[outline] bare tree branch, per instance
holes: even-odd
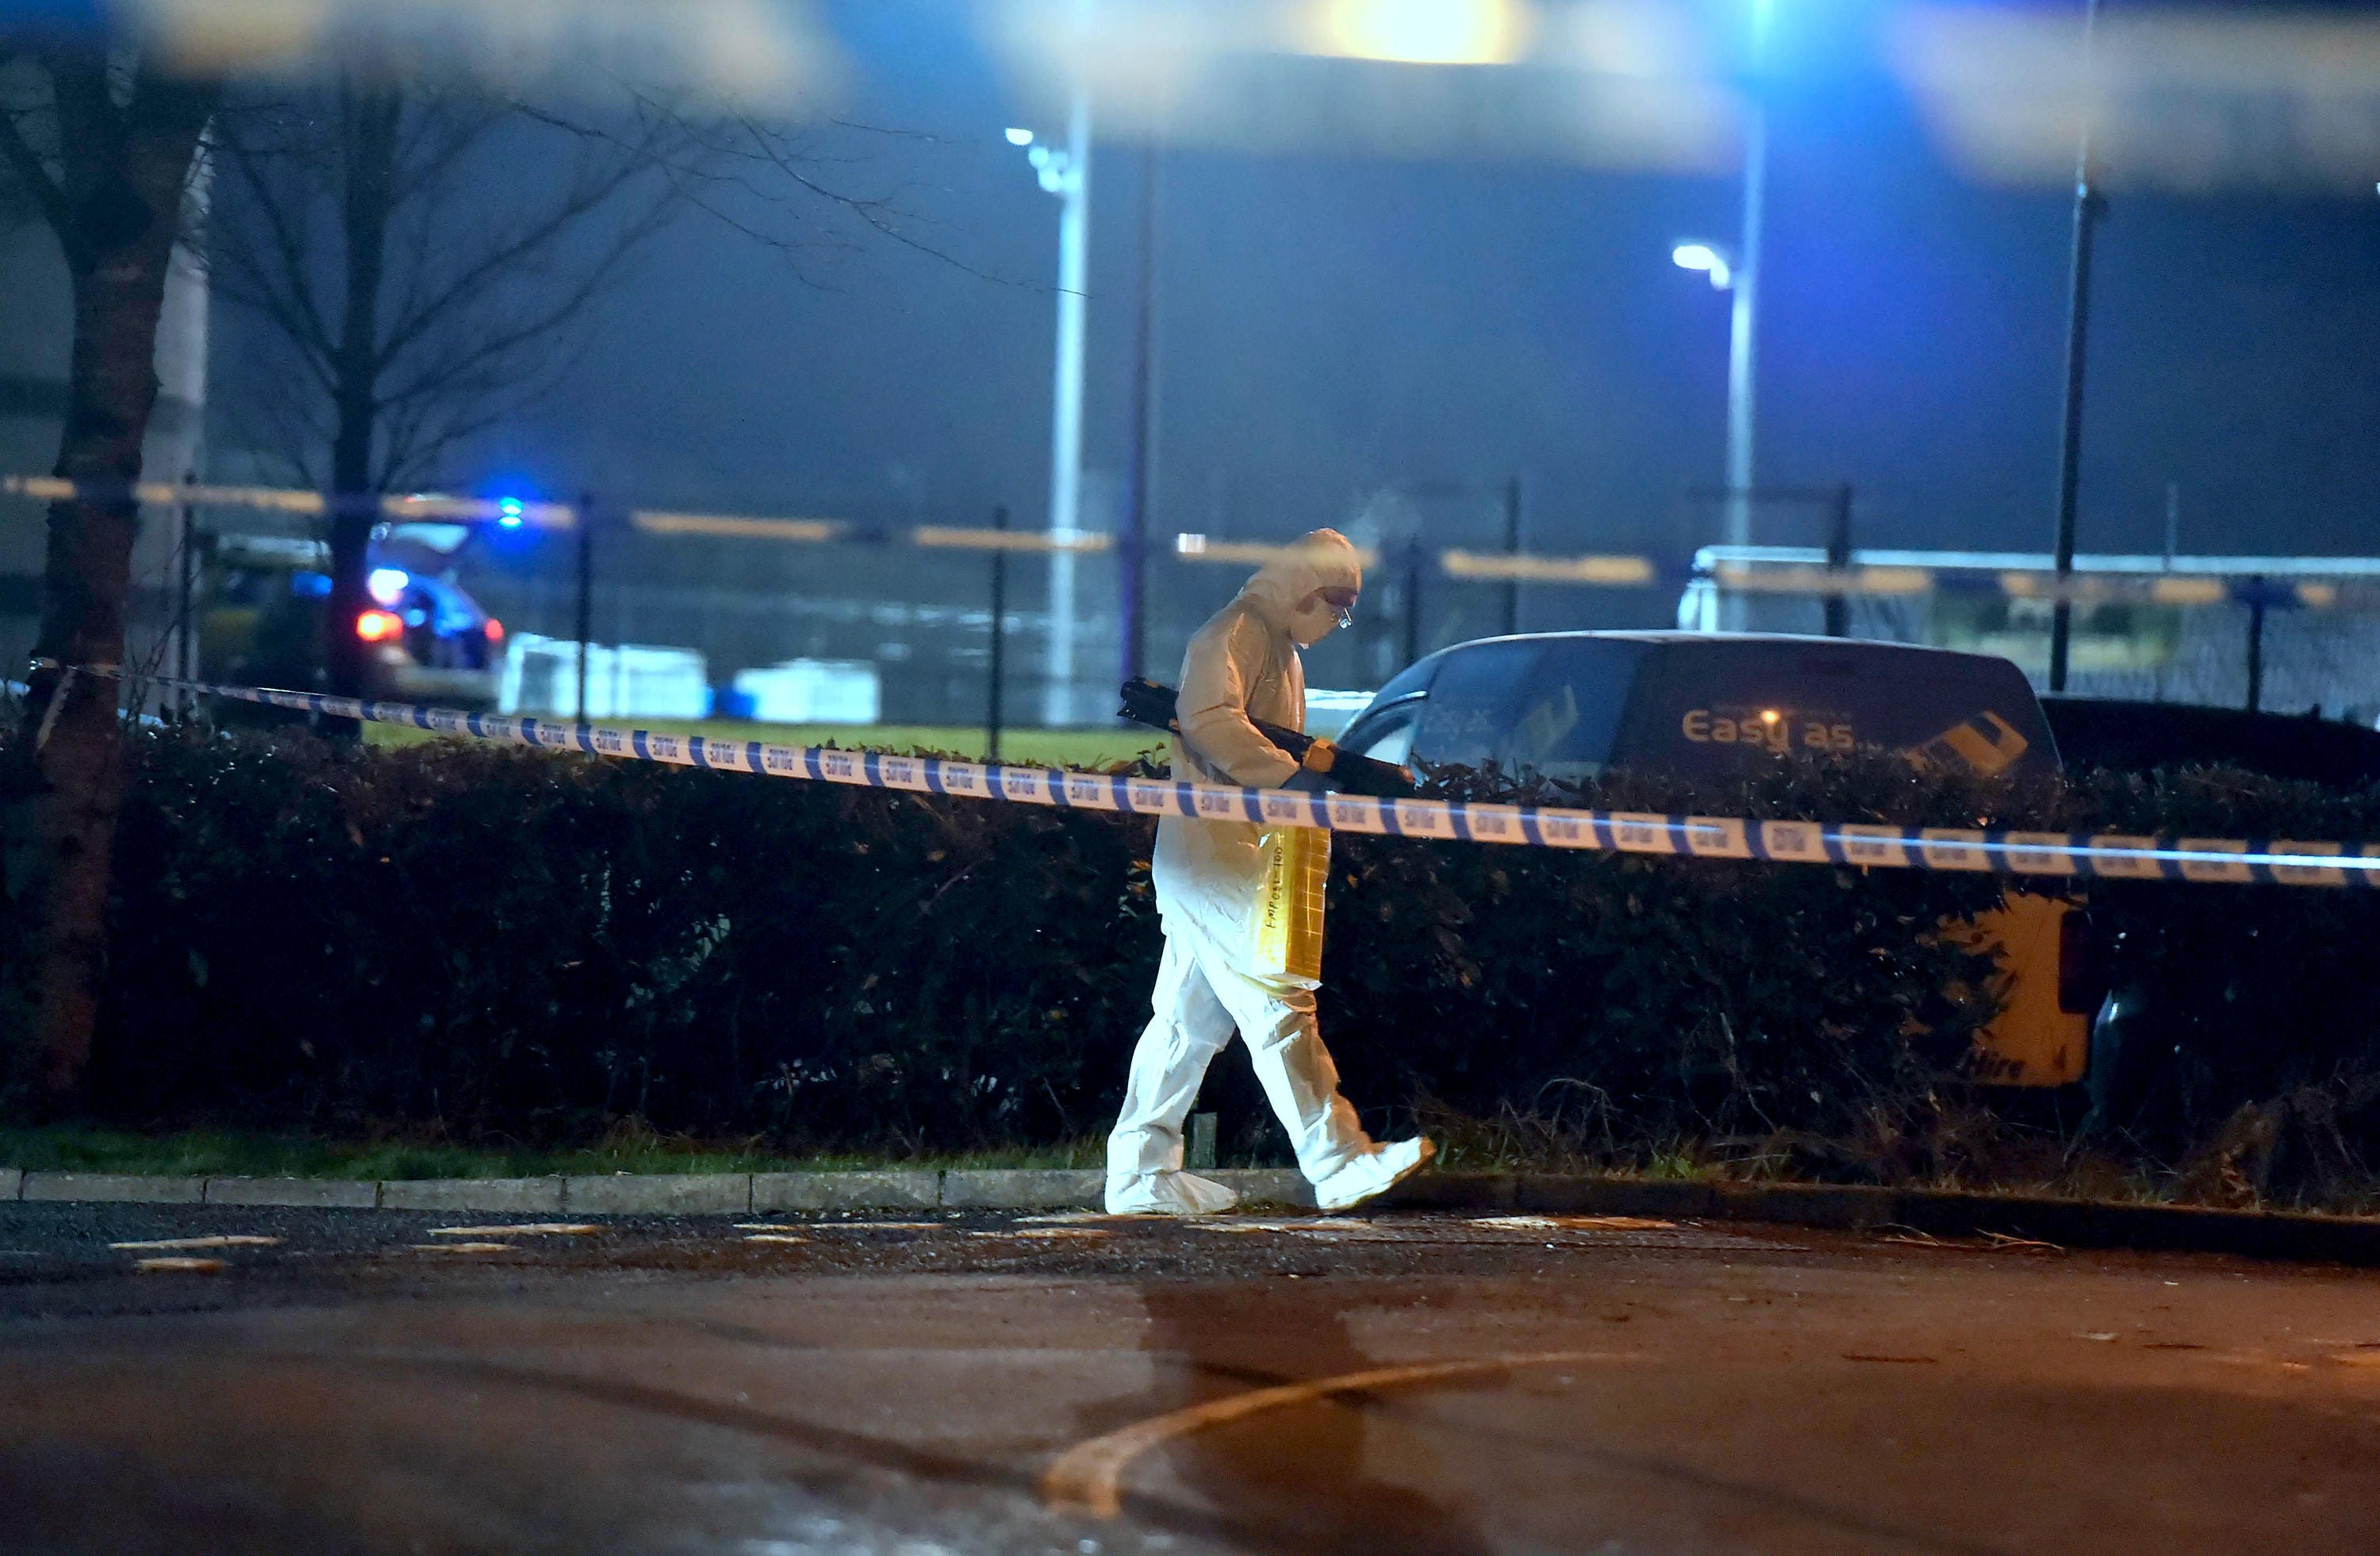
[[[317,366],[326,392],[332,389],[328,366],[336,350],[326,315],[310,281],[312,249],[297,209],[269,184],[267,156],[233,135],[225,134],[222,152],[239,174],[246,194],[267,228],[270,264],[246,246],[235,242],[210,244],[219,264],[228,259],[237,275],[249,278],[253,285],[235,290],[231,299],[262,310]]]
[[[73,243],[75,229],[74,214],[60,183],[52,176],[45,163],[24,135],[20,122],[41,109],[22,109],[0,113],[0,153],[36,202],[63,245]]]
[[[1023,285],[967,263],[904,205],[910,181],[878,194],[845,187],[869,158],[812,130],[697,115],[674,101],[626,89],[626,113],[584,115],[422,81],[373,87],[401,96],[369,223],[375,261],[360,273],[348,259],[359,237],[351,194],[358,154],[354,119],[320,93],[251,103],[224,116],[226,158],[237,169],[235,198],[220,203],[215,247],[227,299],[247,307],[287,345],[302,392],[332,404],[333,442],[366,455],[374,484],[431,477],[449,453],[552,390],[595,302],[675,215],[693,208],[783,255],[805,274],[810,256],[850,255],[886,240],[998,285]],[[941,137],[827,122],[826,129],[940,145]],[[275,414],[280,437],[320,437],[319,418]],[[347,296],[358,273],[370,274],[370,306]],[[370,421],[365,444],[351,425],[359,416]]]
[[[686,202],[746,237],[777,250],[798,269],[799,255],[822,249],[858,252],[864,245],[817,228],[788,238],[735,213],[709,192],[734,190],[761,208],[783,209],[783,183],[826,208],[856,218],[871,233],[972,276],[1000,286],[1039,287],[990,272],[961,259],[951,247],[929,241],[903,224],[921,225],[924,220],[900,204],[900,196],[915,186],[905,183],[881,197],[855,194],[829,185],[809,169],[831,164],[859,165],[865,158],[834,156],[821,150],[812,138],[792,133],[747,115],[705,121],[629,88],[641,123],[657,120],[680,126],[693,154],[669,161],[662,167]],[[929,132],[878,128],[832,118],[824,122],[840,130],[937,146],[958,143]],[[601,127],[571,125],[555,115],[548,120],[581,134],[604,136]]]
[[[579,182],[562,199],[527,226],[495,244],[457,273],[442,288],[423,298],[411,312],[392,324],[382,347],[383,359],[393,359],[461,302],[483,291],[495,277],[533,264],[559,242],[573,234],[582,221],[609,204],[619,192],[650,170],[646,164],[629,161],[589,181]]]

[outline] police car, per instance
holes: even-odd
[[[496,705],[506,629],[451,577],[452,557],[468,535],[463,525],[395,524],[376,529],[369,554],[370,603],[353,626],[366,647],[366,698],[485,711]],[[323,682],[323,638],[331,585],[328,547],[318,540],[268,535],[217,535],[205,540],[195,605],[201,679],[230,684],[313,690]]]

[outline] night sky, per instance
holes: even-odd
[[[1728,299],[1668,261],[1676,237],[1733,238],[1735,179],[1601,173],[1543,163],[1415,162],[1172,150],[1161,164],[1159,529],[1265,535],[1354,519],[1384,486],[1524,479],[1533,541],[1549,549],[1615,549],[1708,541],[1715,518],[1685,494],[1719,476]],[[567,391],[452,472],[460,483],[506,479],[643,503],[748,511],[856,511],[973,522],[1004,501],[1030,524],[1045,511],[1056,208],[1000,130],[1026,113],[950,5],[881,0],[830,9],[858,75],[842,116],[874,129],[827,132],[832,181],[896,201],[931,256],[880,240],[794,261],[696,217],[680,224],[605,310]],[[1988,188],[1955,171],[1880,58],[1875,6],[1780,3],[1758,424],[1763,483],[1853,483],[1863,543],[2048,547],[2052,519],[2070,202],[2062,189]],[[2370,550],[2380,461],[2380,197],[2156,194],[2118,185],[2100,244],[2081,527],[2084,550],[2158,548],[2168,481],[2180,484],[2184,550]],[[1095,161],[1088,467],[1113,475],[1126,460],[1139,148],[1110,143]],[[1485,503],[1429,506],[1425,520],[1450,540],[1488,538]],[[1778,521],[1762,539],[1814,539],[1811,523]]]

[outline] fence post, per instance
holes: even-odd
[[[2260,711],[2263,675],[2263,653],[2266,602],[2266,579],[2260,575],[2251,579],[2250,618],[2247,650],[2247,683],[2246,710],[2252,712]]]
[[[188,498],[188,489],[195,485],[195,469],[186,469],[184,478],[185,496],[179,509],[179,555],[176,586],[177,597],[175,671],[177,678],[187,683],[196,679],[197,655],[195,605],[196,565],[195,505]],[[179,716],[187,720],[197,713],[197,694],[187,686],[177,688],[174,703]]]
[[[1828,568],[1838,576],[1849,570],[1852,559],[1852,514],[1853,488],[1847,481],[1837,486],[1833,498],[1828,550]],[[1830,591],[1825,598],[1825,632],[1828,637],[1849,637],[1849,597],[1839,591]],[[1848,580],[1839,576],[1829,581],[1839,585]]]
[[[1123,679],[1131,680],[1143,675],[1146,648],[1147,541],[1156,461],[1157,387],[1156,261],[1159,146],[1153,139],[1144,147],[1140,173],[1138,255],[1139,270],[1128,502],[1119,542],[1119,591]]]
[[[1008,555],[1004,547],[993,549],[990,565],[990,605],[987,714],[987,756],[993,760],[999,760],[1002,724],[1002,694],[1004,675],[1005,614]],[[1005,534],[1009,528],[1009,511],[1005,505],[996,506],[992,521],[995,530]]]
[[[590,642],[592,628],[594,504],[590,493],[582,493],[576,515],[577,531],[576,624],[577,648],[577,722],[587,723],[589,715]]]
[[[1417,533],[1408,543],[1405,559],[1403,639],[1402,664],[1408,666],[1416,662],[1421,655],[1423,546]]]
[[[1503,494],[1504,547],[1508,558],[1517,558],[1522,549],[1522,482],[1516,475],[1508,479]],[[1508,637],[1520,632],[1520,580],[1515,577],[1507,580],[1504,590],[1503,610],[1503,631]]]

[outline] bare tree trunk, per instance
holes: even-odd
[[[333,504],[329,525],[332,590],[326,621],[326,664],[334,694],[359,698],[368,695],[366,646],[356,631],[357,619],[372,604],[367,590],[369,540],[377,514],[377,482],[372,467],[381,367],[380,310],[403,100],[400,91],[348,80],[338,93],[346,181],[342,199],[345,280],[341,331],[333,364],[335,424],[331,464]]]
[[[28,1001],[40,1092],[53,1111],[71,1109],[82,1095],[104,969],[112,845],[124,786],[116,679],[98,673],[122,664],[137,508],[129,489],[140,473],[142,442],[159,389],[153,367],[155,334],[187,176],[214,94],[211,87],[139,73],[120,103],[101,60],[76,55],[50,61],[59,126],[58,180],[37,190],[67,258],[74,292],[68,409],[55,473],[86,486],[82,495],[50,507],[38,658],[67,668],[39,669],[9,765],[9,890],[24,924],[20,995]]]

